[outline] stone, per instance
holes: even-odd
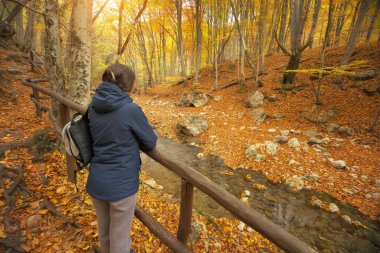
[[[311,138],[321,139],[324,138],[323,134],[319,133],[318,133],[314,131],[308,130],[310,131],[304,131],[303,134],[308,137]]]
[[[376,187],[380,187],[380,179],[376,179],[375,182]]]
[[[300,146],[301,146],[297,138],[292,138],[288,140],[288,144],[290,148],[291,147],[297,150],[298,151],[300,150]]]
[[[248,198],[251,194],[249,190],[244,190],[244,193]]]
[[[346,167],[346,163],[342,160],[332,160],[331,158],[330,162],[333,167],[339,169],[345,169]]]
[[[286,180],[286,182],[293,190],[298,191],[304,188],[304,181],[301,179],[302,178],[296,175],[295,175],[291,177]]]
[[[307,177],[311,180],[317,182],[319,181],[320,177],[317,173],[312,173]]]
[[[368,199],[372,199],[372,195],[370,193],[366,193],[368,194],[365,194],[365,198]]]
[[[330,124],[327,126],[327,130],[330,132],[334,132],[339,134],[344,137],[353,136],[355,133],[354,129],[350,127],[344,126],[340,126],[336,124]]]
[[[247,99],[246,104],[249,108],[257,108],[261,106],[263,104],[264,96],[260,91],[255,91],[254,93],[250,95]]]
[[[277,153],[280,149],[280,146],[277,144],[271,141],[265,141],[266,148],[266,152],[269,154],[273,155]]]
[[[311,138],[307,141],[307,144],[312,146],[313,145],[319,144],[323,144],[323,141],[322,140],[318,138],[313,137]]]
[[[327,149],[317,144],[313,146],[315,147],[314,148],[323,152],[327,152]]]
[[[40,215],[31,215],[33,216],[29,216],[26,220],[26,225],[28,228],[32,228],[37,226],[42,219],[42,216]]]
[[[200,107],[205,105],[208,104],[208,103],[210,99],[210,95],[196,92],[192,92],[187,94],[186,93],[181,96],[179,105],[181,106],[190,107]]]
[[[147,185],[153,189],[156,189],[157,188],[157,184],[155,180],[151,179],[147,180],[145,182],[146,186]]]
[[[267,130],[269,131],[267,132],[271,133],[275,133],[277,130],[272,128]]]
[[[189,241],[193,244],[197,242],[199,240],[202,233],[202,232],[207,230],[207,228],[205,224],[201,222],[193,222],[191,225],[191,233],[189,237]]]
[[[380,193],[378,192],[376,192],[372,194],[372,198],[377,199],[380,197]]]
[[[280,133],[281,136],[288,136],[290,132],[289,130],[282,130]]]
[[[191,115],[188,119],[184,124],[177,123],[177,133],[189,136],[196,136],[198,135],[208,128],[208,125],[207,120],[199,116],[197,116]]]
[[[342,219],[349,224],[353,223],[352,222],[351,218],[347,215],[342,215]]]
[[[264,154],[257,151],[257,149],[261,146],[256,145],[252,145],[248,147],[245,152],[248,159],[255,158],[253,159],[257,162],[260,162],[264,160],[265,159],[265,155]]]
[[[330,203],[329,206],[329,210],[334,213],[338,213],[339,211],[339,209],[337,205],[333,203]]]
[[[351,80],[359,81],[363,81],[371,79],[375,77],[376,75],[376,74],[375,70],[366,70],[368,71],[358,72],[354,74],[349,76],[348,78]]]
[[[285,135],[281,135],[274,137],[272,140],[273,142],[280,143],[280,144],[288,142],[288,137]]]
[[[321,208],[323,203],[320,199],[316,199],[312,201],[312,205],[313,204],[318,207]]]
[[[265,110],[262,108],[257,108],[255,109],[254,109],[252,113],[253,121],[257,124],[262,124],[265,120],[267,116],[266,117]]]
[[[364,175],[362,175],[361,178],[362,181],[367,181],[368,177]]]
[[[246,225],[244,224],[246,223],[240,222],[238,226],[237,227],[239,231],[243,231]]]
[[[215,99],[214,100],[217,102],[221,101],[222,100],[222,96],[217,96],[213,98]]]
[[[247,227],[247,231],[250,233],[256,232],[255,231],[253,228],[249,227]]]

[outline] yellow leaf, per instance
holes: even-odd
[[[0,200],[0,206],[4,206],[6,204],[4,202]]]
[[[40,214],[45,214],[49,212],[49,210],[48,209],[44,209],[40,211]]]
[[[56,193],[60,194],[61,193],[65,192],[66,188],[66,186],[61,186],[57,188]]]
[[[0,227],[0,238],[6,238],[6,235],[2,229]]]
[[[92,200],[90,198],[86,198],[84,202],[89,205],[92,205]]]

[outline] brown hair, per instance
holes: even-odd
[[[133,84],[135,80],[135,75],[132,69],[125,65],[120,64],[118,63],[114,63],[107,67],[102,76],[102,81],[112,83],[116,85],[122,89],[125,90],[129,91],[132,87]]]

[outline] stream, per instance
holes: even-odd
[[[160,137],[158,143],[158,147],[164,154],[173,159],[188,164],[239,198],[244,190],[250,191],[249,202],[254,209],[308,244],[319,251],[327,253],[356,252],[370,253],[380,252],[380,230],[378,222],[359,212],[355,207],[340,202],[330,195],[312,190],[303,189],[298,192],[293,192],[288,185],[269,181],[263,173],[242,169],[232,169],[224,164],[223,159],[209,154],[199,159],[196,155],[203,151],[198,147],[192,146],[178,141]],[[142,154],[142,169],[160,185],[165,193],[172,195],[175,201],[179,203],[181,188],[181,179],[175,174],[162,166],[144,154]],[[193,209],[201,210],[216,217],[225,217],[232,218],[231,214],[212,199],[194,187],[194,198]],[[310,200],[313,196],[324,202],[337,204],[341,214],[333,213],[312,205]],[[344,220],[340,215],[347,215],[357,224],[350,223]],[[255,184],[263,185],[266,189],[253,188]],[[221,174],[222,171],[229,171],[234,173],[230,175]],[[252,176],[252,180],[245,180],[248,173]]]

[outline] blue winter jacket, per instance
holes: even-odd
[[[90,196],[98,200],[111,201],[117,201],[135,194],[138,190],[139,182],[139,175],[141,164],[139,149],[146,151],[154,149],[157,141],[157,137],[140,107],[133,102],[129,95],[114,84],[103,82],[97,89],[93,97],[89,112],[89,120],[90,128],[94,143],[93,148],[94,155],[91,161],[89,174],[86,189]]]

